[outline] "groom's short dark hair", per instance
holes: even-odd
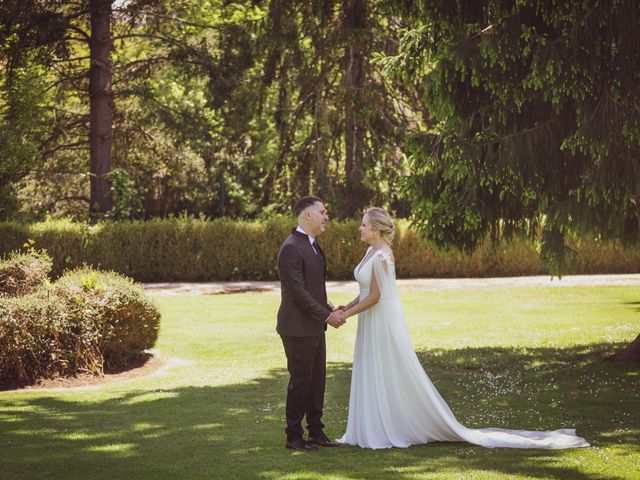
[[[306,196],[297,200],[294,207],[294,211],[296,218],[300,215],[300,213],[310,206],[317,202],[324,202],[319,197],[313,196]]]

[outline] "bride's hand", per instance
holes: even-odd
[[[342,311],[337,309],[332,312],[327,320],[328,324],[335,328],[339,328],[344,322],[344,321],[341,317],[341,315]]]

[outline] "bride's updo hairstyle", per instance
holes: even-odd
[[[366,210],[365,213],[368,217],[370,223],[372,227],[380,231],[382,237],[387,243],[391,244],[395,234],[395,225],[393,219],[387,211],[378,207],[371,207]]]

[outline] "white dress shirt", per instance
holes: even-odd
[[[296,231],[297,231],[304,234],[308,236],[309,241],[313,249],[317,256],[318,253],[315,247],[314,246],[315,238],[310,235],[307,233],[298,225],[296,229]]]

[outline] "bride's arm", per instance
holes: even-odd
[[[356,315],[368,309],[377,304],[380,298],[380,290],[374,273],[372,271],[372,276],[369,295],[359,302],[357,298],[355,304],[343,312],[343,318],[347,318],[351,316]]]
[[[352,307],[353,307],[359,303],[359,295],[346,305],[342,305],[336,308],[339,309],[346,310]]]

